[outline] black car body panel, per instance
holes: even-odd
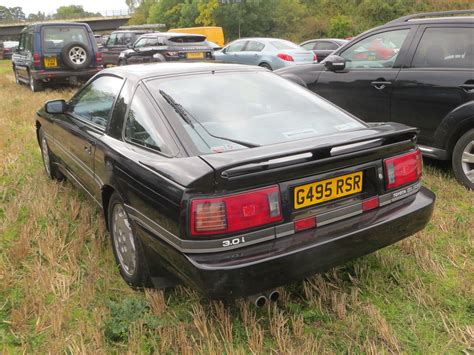
[[[353,68],[336,71],[326,70],[325,61],[319,64],[280,69],[277,73],[311,90],[364,120],[369,122],[382,121],[393,121],[421,128],[419,142],[425,155],[442,160],[450,159],[455,143],[463,133],[474,127],[474,43],[466,48],[466,53],[452,60],[453,65],[459,66],[459,60],[468,61],[467,55],[471,55],[471,67],[450,67],[446,64],[435,64],[436,46],[432,45],[433,54],[426,54],[428,60],[433,61],[428,68],[416,67],[415,62],[423,42],[423,35],[428,36],[429,31],[462,31],[466,34],[474,35],[474,18],[470,16],[426,18],[413,17],[396,20],[363,33],[335,51],[334,55],[340,56],[356,47],[365,40],[375,35],[404,30],[408,31],[406,38],[398,52],[396,59],[390,68]],[[376,82],[385,82],[385,86],[376,86]],[[451,45],[441,42],[445,46]]]
[[[168,152],[153,151],[123,139],[125,115],[133,103],[132,97],[152,78],[195,75],[213,75],[237,72],[242,75],[255,72],[268,73],[264,68],[205,63],[129,66],[103,70],[81,90],[87,92],[98,80],[112,80],[116,94],[107,125],[99,121],[87,122],[70,110],[60,114],[50,114],[43,110],[38,111],[36,126],[46,135],[53,163],[70,181],[84,189],[108,216],[108,200],[114,191],[120,195],[137,236],[144,251],[152,279],[162,277],[164,270],[174,278],[194,287],[211,298],[233,298],[263,291],[304,277],[355,257],[363,255],[395,242],[422,229],[430,219],[436,197],[421,186],[419,181],[393,189],[385,188],[383,159],[416,151],[417,129],[394,123],[373,124],[364,128],[316,139],[304,139],[217,154],[198,154],[177,135],[170,110],[151,99],[147,104],[148,113],[162,122],[163,139],[170,147]],[[196,199],[224,196],[269,186],[278,186],[281,200],[281,220],[261,227],[212,236],[195,236],[190,231],[189,205]],[[295,186],[354,173],[363,172],[365,179],[363,192],[324,204],[296,209],[291,202]],[[296,232],[294,221],[314,217],[318,222],[316,229]],[[363,202],[375,197],[380,201],[380,207],[366,212]],[[81,91],[66,105],[73,108]]]
[[[111,33],[111,34],[99,49],[102,54],[103,60],[105,66],[112,65],[118,65],[119,56],[121,52],[128,49],[128,46],[132,45],[136,40],[139,37],[144,34],[152,32],[153,31],[141,30],[118,30]]]
[[[205,36],[179,33],[165,32],[157,32],[145,34],[137,38],[132,47],[121,52],[118,59],[118,65],[133,64],[138,64],[156,62],[179,61],[195,61],[214,60],[213,50],[207,41]],[[187,40],[185,43],[180,40]]]
[[[348,40],[340,39],[334,39],[330,38],[328,39],[315,39],[306,41],[300,44],[300,46],[306,49],[311,50],[316,54],[319,62],[323,60],[329,55],[331,54],[337,49],[348,42]]]

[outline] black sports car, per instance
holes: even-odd
[[[104,70],[95,76],[68,102],[61,100],[47,102],[37,115],[36,126],[46,172],[52,178],[66,178],[86,191],[103,210],[120,273],[130,285],[163,288],[182,283],[192,286],[211,298],[231,298],[259,294],[384,247],[421,230],[432,216],[435,195],[420,184],[422,160],[416,144],[417,130],[403,125],[392,123],[366,124],[307,90],[259,67],[207,63],[177,64],[170,63],[118,67]]]

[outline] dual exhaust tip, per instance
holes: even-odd
[[[265,306],[268,302],[277,302],[280,296],[280,295],[279,291],[275,290],[271,290],[266,292],[248,297],[248,298],[257,308],[261,308]]]

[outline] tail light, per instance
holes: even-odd
[[[273,186],[266,188],[217,198],[201,199],[196,199],[191,201],[190,222],[191,235],[204,235],[230,233],[261,226],[280,221],[282,220],[280,193],[278,186]]]
[[[103,60],[102,55],[102,53],[98,52],[96,52],[95,57],[97,66],[98,65],[102,65]]]
[[[36,67],[40,67],[41,65],[41,57],[39,53],[33,53],[33,65]]]
[[[418,148],[416,151],[406,154],[401,155],[384,160],[386,184],[386,188],[390,189],[419,180],[422,174],[422,158],[420,150]]]
[[[314,54],[313,57],[313,61],[315,62],[319,61],[318,60],[317,54]]]
[[[285,61],[289,61],[293,62],[294,60],[292,56],[287,54],[283,54],[281,53],[276,56]]]

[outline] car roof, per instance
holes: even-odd
[[[59,22],[49,22],[35,23],[27,25],[22,31],[34,29],[32,30],[36,31],[40,30],[39,29],[43,27],[64,26],[69,26],[86,27],[87,29],[91,29],[87,23],[75,22],[61,22],[57,21]]]
[[[135,33],[139,34],[156,33],[152,30],[116,30],[111,33]]]
[[[164,76],[180,76],[184,74],[190,74],[207,73],[212,74],[216,72],[243,72],[268,71],[262,67],[234,64],[210,63],[190,63],[182,62],[174,63],[170,62],[168,63],[155,63],[120,66],[110,68],[102,70],[99,74],[109,74],[116,75],[137,81]]]
[[[319,41],[333,41],[343,43],[349,42],[348,40],[339,38],[315,38],[317,39],[312,39],[302,42],[303,43]]]
[[[178,37],[187,36],[193,36],[206,37],[205,35],[199,34],[186,33],[166,32],[152,32],[150,33],[145,33],[141,36],[144,37],[153,37],[158,35],[164,37],[173,37],[180,36]]]

